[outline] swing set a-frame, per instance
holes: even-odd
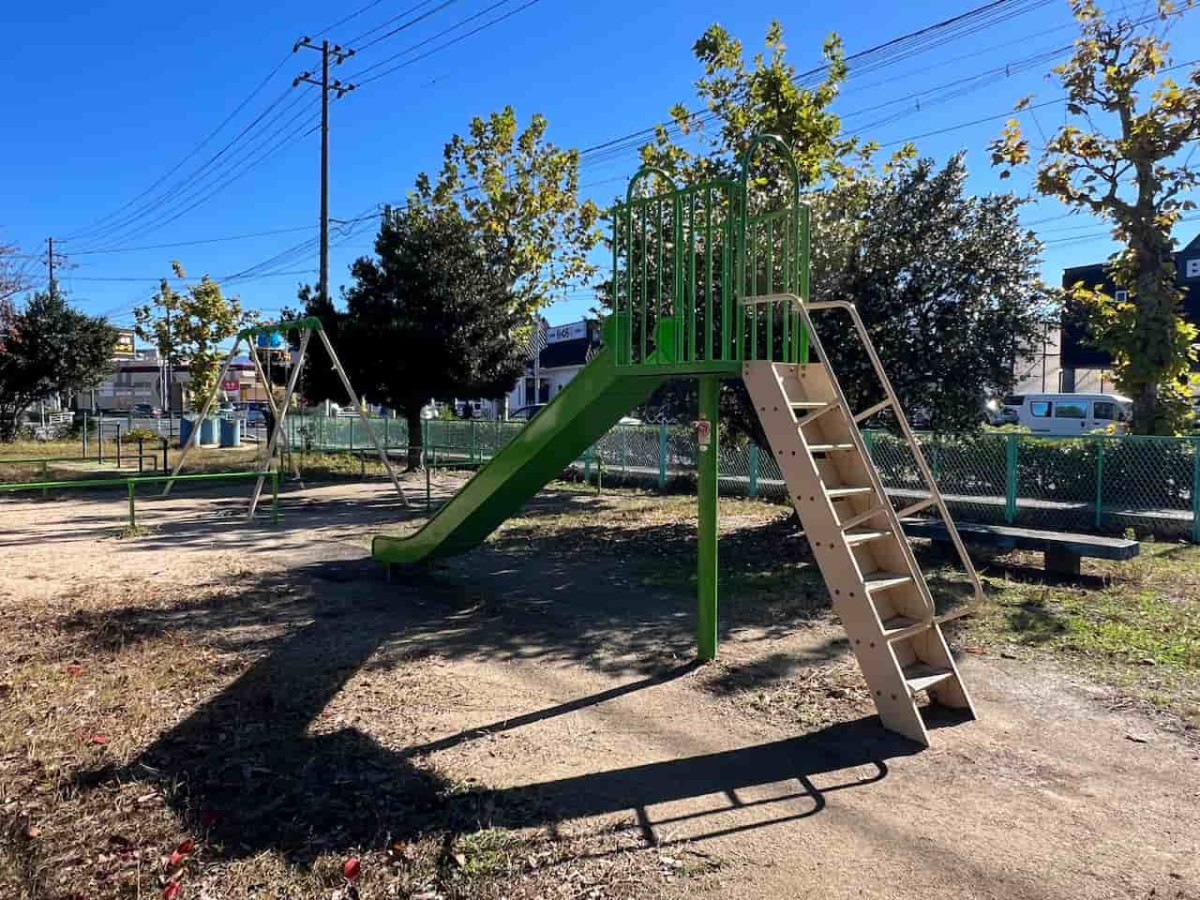
[[[248,327],[239,332],[200,411],[199,421],[206,420],[213,408],[226,377],[244,344],[252,361],[257,379],[266,386],[266,397],[272,416],[273,424],[266,449],[259,459],[256,480],[248,511],[248,519],[253,519],[258,506],[265,481],[273,465],[282,465],[280,449],[288,445],[286,421],[293,404],[302,371],[308,359],[311,340],[315,333],[326,352],[333,370],[337,373],[351,406],[362,423],[403,505],[408,508],[409,502],[385,448],[365,411],[335,350],[319,319],[314,316]],[[291,333],[298,333],[298,348],[295,362],[288,377],[283,400],[277,406],[268,378],[256,351],[255,340],[261,336],[281,335],[286,340]],[[190,452],[199,444],[200,428],[195,426],[186,441],[182,452],[163,490],[164,497],[168,494],[175,478],[183,468]],[[300,473],[292,456],[293,473],[299,481]]]

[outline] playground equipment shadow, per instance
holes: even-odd
[[[918,752],[921,747],[883,730],[873,715],[805,735],[736,749],[549,780],[509,789],[464,789],[421,761],[432,754],[659,687],[692,674],[695,664],[646,667],[647,674],[611,688],[422,743],[390,748],[352,725],[332,732],[312,733],[322,711],[358,672],[397,665],[387,646],[396,645],[407,663],[422,656],[455,657],[503,654],[542,643],[527,625],[486,620],[464,625],[462,594],[418,585],[401,588],[390,598],[362,589],[380,574],[367,564],[343,563],[294,570],[285,581],[256,586],[254,597],[226,595],[215,601],[163,610],[128,608],[96,620],[80,615],[68,625],[100,648],[154,638],[168,631],[212,631],[241,635],[264,623],[289,629],[285,636],[264,641],[234,638],[238,652],[261,651],[261,657],[228,687],[158,739],[130,765],[79,773],[75,786],[88,791],[133,779],[173,787],[168,793],[185,829],[205,834],[233,857],[277,850],[294,862],[307,863],[318,853],[378,843],[385,834],[405,840],[475,831],[484,816],[494,827],[528,828],[634,810],[646,841],[663,847],[673,841],[657,837],[656,828],[692,819],[689,840],[808,817],[821,812],[829,792],[872,785],[888,776],[888,760]],[[774,813],[714,818],[706,829],[704,811],[656,820],[649,807],[724,794],[731,809],[771,806]],[[738,794],[774,781],[792,785],[776,796],[746,802]],[[297,601],[292,589],[314,581],[323,583],[319,594]],[[262,603],[263,593],[288,599]],[[821,789],[812,779],[825,774]],[[632,633],[640,624],[624,623]]]

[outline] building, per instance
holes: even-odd
[[[523,407],[547,403],[563,389],[587,363],[601,344],[600,324],[593,320],[582,320],[577,322],[547,328],[545,334],[545,346],[541,349],[536,362],[532,359],[526,362],[525,375],[508,395],[509,411]]]
[[[1063,311],[1058,362],[1061,373],[1056,383],[1047,389],[1065,392],[1110,392],[1114,390],[1111,355],[1093,345],[1086,325],[1079,311],[1068,308]],[[1200,234],[1175,254],[1177,284],[1184,289],[1183,315],[1189,321],[1200,325]],[[1094,263],[1063,270],[1063,287],[1068,288],[1079,282],[1089,285],[1102,285],[1105,292],[1121,300],[1125,294],[1110,281],[1107,263]],[[1025,389],[1037,390],[1042,388],[1031,385]],[[1045,368],[1054,369],[1052,362]]]
[[[94,389],[79,392],[76,398],[76,408],[99,412],[126,412],[140,405],[167,408],[165,386],[168,368],[155,350],[139,350],[132,359],[115,359],[113,372]],[[266,393],[254,370],[253,362],[247,356],[234,361],[222,386],[224,398],[233,401],[265,401]],[[194,399],[191,394],[187,362],[176,361],[171,370],[171,397],[169,405],[172,412],[177,413],[189,407]]]

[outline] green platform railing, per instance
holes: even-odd
[[[809,214],[799,197],[799,175],[791,150],[777,136],[756,137],[744,154],[737,175],[680,188],[663,168],[645,166],[630,180],[625,201],[612,211],[613,297],[617,365],[625,366],[673,366],[687,372],[721,371],[746,360],[806,361],[807,337],[795,312],[783,304],[742,305],[743,298],[787,292],[809,299]],[[666,184],[666,189],[654,194],[645,192],[652,183]],[[762,185],[782,185],[774,195]]]

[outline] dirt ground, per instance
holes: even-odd
[[[173,897],[225,897],[883,898],[1200,898],[1200,744],[1194,730],[1058,663],[972,647],[969,630],[953,635],[980,718],[935,729],[927,751],[881,730],[800,540],[780,509],[753,502],[723,502],[722,648],[718,664],[694,665],[693,526],[684,500],[556,487],[543,493],[481,549],[390,583],[368,557],[371,533],[417,527],[425,511],[403,509],[391,489],[377,483],[318,486],[286,494],[282,527],[245,523],[243,500],[208,493],[141,503],[139,537],[122,536],[124,497],[2,502],[0,515],[0,898]],[[350,883],[342,874],[346,859],[359,860],[362,875]]]

